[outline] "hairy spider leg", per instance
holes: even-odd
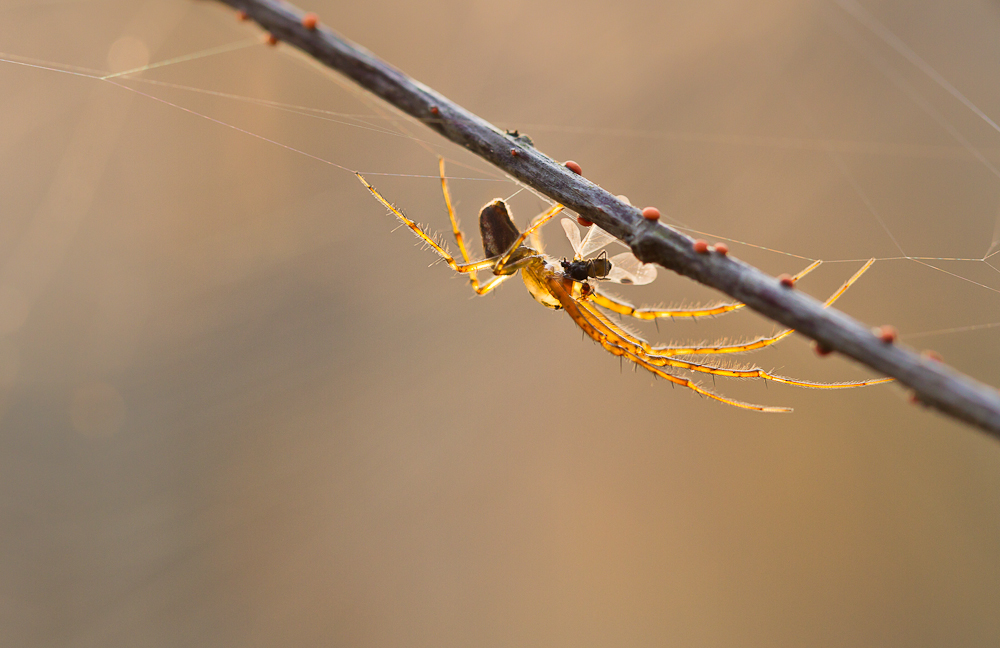
[[[561,205],[555,204],[549,210],[538,216],[510,247],[494,266],[494,272],[499,274],[509,262],[511,257],[520,245],[530,236],[535,235],[540,228],[565,208]],[[458,246],[465,262],[469,263],[470,259],[451,199],[445,172],[445,158],[439,158],[439,172],[443,194],[455,238]],[[478,278],[474,273],[470,273],[470,281],[475,289],[478,284]]]
[[[429,235],[423,231],[417,223],[407,217],[387,200],[359,174],[356,174],[359,179],[372,194],[379,201],[416,235],[420,239],[431,248],[455,271],[462,274],[471,274],[483,270],[491,269],[496,263],[495,259],[487,259],[475,262],[458,263],[446,249]],[[477,294],[485,294],[500,284],[506,277],[495,277],[484,285],[475,287]]]
[[[776,334],[731,344],[676,346],[675,345],[651,347],[647,349],[647,355],[666,356],[677,356],[707,354],[743,353],[760,349],[775,344],[793,333],[795,329],[786,329]],[[831,306],[874,264],[875,259],[871,259],[826,300],[824,308]]]
[[[454,236],[459,249],[465,263],[470,264],[471,260],[464,242],[464,236],[461,231],[457,217],[454,210],[446,177],[445,168],[445,161],[442,156],[439,160],[439,172],[443,194]],[[478,277],[476,272],[469,272],[470,282],[474,290],[480,295]]]
[[[740,408],[765,412],[788,412],[790,408],[761,406],[734,400],[710,392],[691,380],[667,373],[659,367],[665,366],[733,377],[758,377],[799,386],[819,388],[836,388],[862,386],[887,382],[892,379],[878,379],[854,383],[811,383],[772,375],[755,367],[750,369],[725,369],[676,360],[670,356],[678,353],[675,347],[670,354],[657,353],[648,343],[616,326],[596,308],[584,302],[590,291],[583,291],[580,283],[539,268],[539,279],[544,279],[546,288],[584,332],[613,354],[627,359],[674,384],[678,384],[710,398]],[[481,270],[490,269],[496,274],[489,282],[476,288],[477,294],[484,294],[515,273],[518,269],[532,267],[541,263],[540,256],[529,254],[519,258],[508,274],[500,274],[505,264],[521,246],[525,239],[540,228],[564,208],[556,204],[534,220],[495,262],[496,257],[477,262],[469,261],[467,251],[461,243],[464,263],[458,263],[446,249],[390,203],[360,175],[356,174],[360,181],[375,197],[419,238],[430,247],[454,270],[462,274],[472,274]],[[870,262],[828,300],[827,305],[836,300],[874,261]],[[790,334],[790,330],[773,337],[776,341]],[[817,263],[800,273],[799,278],[815,267]],[[455,220],[453,230],[458,230]]]
[[[510,274],[506,275],[496,275],[492,277],[483,284],[479,284],[478,280],[471,282],[473,288],[477,295],[486,295],[512,276],[514,274]],[[472,277],[476,277],[473,273]]]
[[[379,202],[391,212],[420,239],[431,248],[454,270],[459,273],[472,275],[476,272],[489,269],[496,275],[484,284],[474,283],[473,288],[477,294],[483,295],[493,290],[515,273],[527,259],[534,258],[534,255],[526,255],[524,259],[518,259],[517,263],[509,268],[506,274],[499,274],[504,268],[503,266],[519,248],[527,236],[536,231],[564,208],[557,204],[536,218],[528,228],[520,235],[500,258],[494,257],[476,262],[467,261],[467,251],[463,251],[464,263],[458,263],[445,247],[437,242],[434,238],[422,230],[417,223],[406,216],[386,199],[369,183],[361,175],[356,173],[357,177]]]
[[[803,387],[827,389],[836,389],[860,387],[891,382],[893,378],[883,378],[834,383],[826,383],[793,379],[769,373],[756,366],[743,368],[727,368],[717,367],[679,360],[671,354],[662,355],[648,352],[648,343],[618,327],[592,305],[580,301],[579,305],[579,314],[594,330],[611,344],[617,346],[632,356],[641,358],[650,365],[658,367],[670,367],[697,372],[736,378],[762,378],[781,383]]]
[[[647,362],[644,358],[613,342],[593,325],[591,319],[584,315],[585,302],[572,298],[570,294],[575,290],[574,281],[555,275],[550,275],[547,279],[547,289],[556,297],[563,308],[584,333],[600,344],[606,350],[614,355],[627,359],[668,381],[725,404],[744,409],[763,412],[790,412],[792,408],[764,406],[730,399],[712,392],[689,379],[667,373],[662,369]]]
[[[644,320],[655,320],[661,318],[694,318],[719,315],[735,311],[744,308],[745,304],[739,302],[718,304],[713,306],[703,306],[686,309],[657,309],[636,307],[614,296],[595,290],[588,299],[601,307],[618,314]],[[792,278],[793,282],[797,281],[819,266],[823,261],[815,261]]]

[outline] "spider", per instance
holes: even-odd
[[[445,164],[442,158],[438,163],[442,189],[454,236],[462,258],[461,263],[440,243],[394,206],[358,173],[358,178],[377,200],[456,272],[468,275],[472,289],[479,295],[486,295],[519,271],[527,289],[534,299],[548,308],[565,310],[582,331],[613,355],[630,361],[659,377],[709,398],[735,407],[762,412],[790,412],[791,408],[759,405],[735,400],[710,391],[690,379],[667,372],[667,368],[737,378],[759,378],[802,387],[830,389],[859,387],[890,382],[891,377],[839,383],[822,383],[798,380],[772,374],[756,366],[740,367],[723,367],[692,361],[695,356],[745,353],[775,344],[793,333],[791,328],[773,335],[731,344],[654,346],[611,320],[601,309],[642,320],[657,320],[663,318],[692,318],[719,315],[743,308],[742,302],[687,309],[657,309],[636,307],[595,287],[591,279],[640,284],[652,281],[656,271],[627,253],[608,259],[606,252],[593,259],[582,258],[614,240],[612,236],[592,224],[583,242],[573,221],[565,219],[563,225],[576,253],[574,261],[558,260],[543,253],[536,233],[565,208],[557,203],[532,220],[523,232],[516,229],[504,200],[494,199],[481,209],[479,221],[485,259],[478,261],[471,260],[453,208],[445,174]],[[873,264],[870,260],[824,303],[830,306]],[[817,260],[792,278],[795,282],[821,264]],[[490,270],[494,276],[481,284],[477,273]],[[535,247],[525,244],[531,236]]]

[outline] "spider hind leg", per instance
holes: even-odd
[[[455,271],[462,274],[469,274],[490,268],[494,265],[494,261],[490,259],[477,262],[466,261],[465,263],[460,263],[452,256],[443,243],[439,243],[433,236],[425,232],[417,223],[406,216],[385,198],[359,174],[355,174],[358,178],[374,197],[393,214],[400,222],[411,230],[417,237],[438,254],[445,263]]]

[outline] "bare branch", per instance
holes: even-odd
[[[644,219],[638,210],[521,141],[511,136],[324,27],[312,28],[303,25],[303,11],[278,0],[219,0],[247,14],[281,41],[292,44],[457,144],[463,146],[529,186],[592,221],[627,244],[640,260],[657,264],[723,292],[760,313],[817,341],[821,346],[841,353],[911,388],[920,401],[962,421],[975,425],[1000,440],[1000,392],[935,361],[923,357],[911,350],[881,340],[867,326],[788,287],[751,266],[729,256],[694,252],[692,239],[660,223]]]

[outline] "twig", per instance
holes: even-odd
[[[454,142],[470,150],[522,182],[595,223],[628,245],[640,260],[658,264],[721,291],[762,314],[817,341],[824,348],[840,352],[911,388],[920,402],[984,430],[1000,440],[1000,392],[931,359],[924,358],[913,351],[881,340],[865,325],[801,293],[782,285],[778,280],[728,255],[695,253],[692,239],[662,224],[644,219],[637,208],[625,203],[588,180],[572,172],[523,141],[507,134],[326,28],[304,26],[302,11],[279,0],[219,0],[245,13],[280,40],[295,46]]]

